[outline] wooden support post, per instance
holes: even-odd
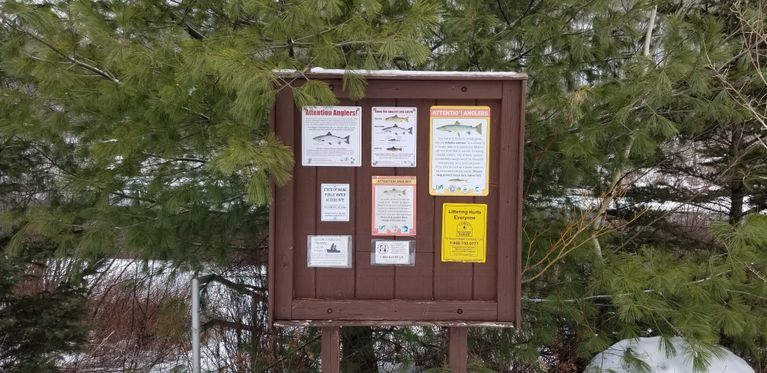
[[[467,373],[468,349],[467,341],[468,337],[468,327],[449,327],[449,349],[448,353],[450,370],[454,373]]]
[[[340,327],[334,326],[330,326],[326,327],[322,327],[321,332],[322,333],[321,340],[321,369],[322,373],[336,373],[340,372],[340,342],[339,338],[340,332]]]

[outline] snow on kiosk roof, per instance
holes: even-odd
[[[497,72],[493,71],[489,72],[453,71],[421,71],[399,70],[357,70],[329,69],[318,67],[305,70],[279,69],[273,71],[278,75],[285,76],[295,76],[306,75],[307,77],[322,78],[337,78],[342,76],[347,73],[351,73],[360,75],[370,79],[401,79],[424,80],[441,80],[445,79],[466,80],[524,80],[528,79],[527,74],[514,72]]]

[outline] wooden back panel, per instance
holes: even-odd
[[[270,320],[277,325],[400,325],[404,324],[513,326],[520,321],[520,244],[525,80],[520,78],[501,80],[451,80],[406,78],[368,78],[365,99],[353,102],[343,90],[341,78],[322,77],[330,84],[340,101],[339,105],[362,106],[362,167],[301,167],[301,116],[289,91],[285,90],[278,96],[271,120],[274,131],[286,144],[293,147],[296,164],[291,183],[274,189],[270,217],[269,306]],[[429,169],[429,108],[435,105],[478,105],[491,107],[490,142],[490,191],[487,197],[432,197],[428,191]],[[370,266],[371,236],[371,176],[404,175],[417,177],[417,226],[415,267]],[[417,168],[370,168],[371,138],[371,110],[373,106],[418,107]],[[444,263],[440,260],[442,205],[449,202],[488,204],[487,263]],[[306,247],[307,236],[317,234],[353,235],[352,268],[307,268]],[[321,183],[347,183],[351,186],[350,222],[320,222],[319,194]]]

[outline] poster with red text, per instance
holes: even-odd
[[[302,128],[302,166],[326,166],[357,167],[361,166],[361,144],[362,108],[358,106],[309,106],[301,108]]]

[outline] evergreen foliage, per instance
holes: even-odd
[[[79,258],[94,267],[101,257],[128,253],[146,258],[175,260],[181,267],[198,268],[203,263],[263,262],[269,183],[287,183],[294,161],[289,150],[267,127],[274,95],[289,89],[299,106],[335,102],[327,84],[275,75],[273,69],[305,69],[309,67],[376,68],[525,72],[530,75],[526,120],[523,324],[519,330],[471,330],[472,367],[478,371],[581,370],[592,356],[620,339],[653,335],[686,337],[692,351],[666,351],[688,354],[696,368],[703,368],[716,343],[729,347],[759,370],[767,369],[767,256],[767,222],[763,213],[767,199],[764,106],[767,72],[763,67],[764,1],[581,0],[428,0],[58,1],[40,2],[11,0],[0,4],[0,198],[8,283],[1,294],[8,295],[32,258]],[[372,365],[372,359],[436,366],[444,362],[444,333],[430,328],[351,330],[358,342],[344,346],[348,364]],[[312,370],[318,342],[311,330],[270,335],[240,346],[251,353],[249,368]],[[708,209],[721,204],[710,229],[681,225],[667,209],[682,205]],[[78,285],[61,286],[68,305],[44,320],[76,320]],[[67,352],[80,337],[71,327],[44,349]],[[364,96],[365,80],[348,72],[343,85],[356,97]],[[233,290],[264,300],[263,290],[230,283]],[[629,353],[624,358],[640,371],[647,367]],[[255,316],[251,328],[264,324]]]
[[[758,370],[765,365],[764,238],[767,234],[762,215],[741,217],[762,211],[765,151],[762,141],[765,132],[755,115],[733,97],[740,93],[760,103],[766,86],[754,69],[761,50],[748,45],[729,2],[575,1],[467,1],[447,4],[448,17],[436,39],[433,65],[460,70],[519,70],[530,74],[527,126],[525,230],[523,328],[517,332],[475,331],[473,344],[487,368],[521,371],[582,369],[588,358],[620,339],[652,335],[687,337],[695,351],[679,351],[689,354],[696,368],[703,368],[714,344],[721,343],[743,354]],[[721,215],[731,223],[713,227],[715,238],[667,219],[669,213],[653,208],[659,205],[668,210],[670,202],[703,206],[712,202],[733,208]],[[761,2],[738,2],[754,18]],[[487,355],[485,345],[501,346],[499,355]],[[655,27],[647,34],[651,17],[655,16]],[[688,175],[704,179],[705,183],[690,181]]]

